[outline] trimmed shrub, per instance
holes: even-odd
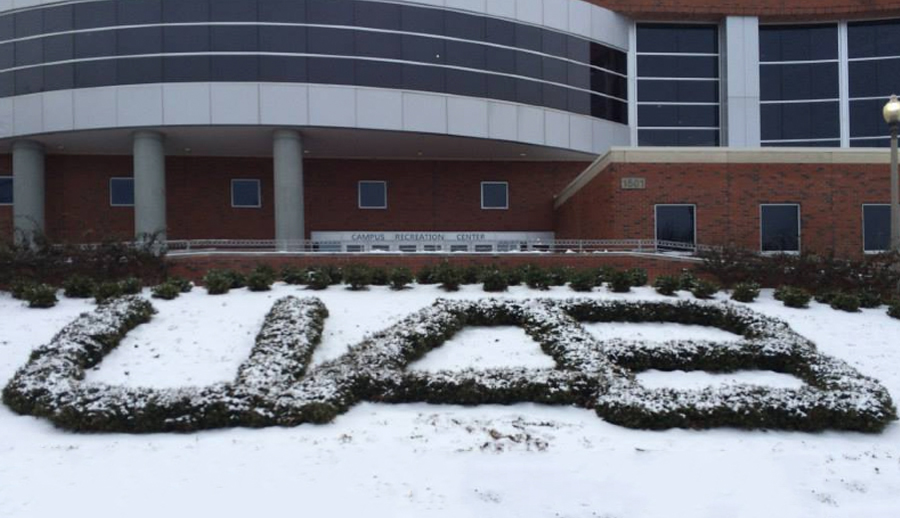
[[[503,271],[495,268],[483,271],[482,274],[483,290],[486,292],[505,292],[508,288],[508,283],[506,275]]]
[[[461,279],[462,284],[477,284],[481,282],[482,267],[473,265],[474,266],[469,266],[460,268],[460,273]]]
[[[583,270],[579,270],[573,273],[569,286],[573,291],[580,292],[591,292],[596,285],[597,281],[597,275],[595,271],[587,269]]]
[[[140,280],[134,277],[130,277],[121,281],[120,284],[122,289],[122,293],[126,295],[136,295],[141,293],[143,286]]]
[[[29,289],[25,295],[25,299],[28,303],[28,308],[50,308],[55,306],[58,301],[56,295],[57,289],[46,284],[36,284]]]
[[[97,304],[104,304],[116,298],[123,296],[123,291],[122,284],[118,282],[102,282],[97,285],[94,292],[94,299]]]
[[[389,274],[389,282],[391,290],[401,290],[406,289],[411,282],[413,282],[414,277],[411,271],[405,267],[398,267],[392,269]]]
[[[370,280],[370,284],[376,286],[386,286],[390,283],[389,272],[385,268],[375,267],[369,267]]]
[[[623,293],[630,292],[631,290],[633,280],[631,275],[625,271],[616,271],[609,275],[608,283],[611,291],[617,293]]]
[[[208,294],[213,295],[225,294],[229,292],[233,283],[231,277],[225,272],[221,270],[209,270],[203,279],[204,285]]]
[[[81,299],[93,297],[93,292],[95,288],[95,284],[93,280],[83,275],[75,275],[65,280],[62,285],[64,292],[64,296],[68,298],[74,298]]]
[[[327,278],[330,279],[332,285],[342,284],[343,280],[343,269],[335,265],[326,265],[320,268],[328,274]]]
[[[166,282],[155,286],[151,289],[152,298],[167,300],[172,300],[180,296],[181,292],[181,288],[177,284],[170,282]]]
[[[249,274],[246,278],[247,287],[250,291],[255,292],[270,291],[274,276],[269,275],[267,272],[255,270]]]
[[[548,282],[549,286],[564,286],[571,278],[574,273],[574,269],[567,267],[554,267],[547,270]]]
[[[834,298],[834,297],[840,293],[835,291],[829,290],[824,290],[817,292],[814,296],[814,300],[819,303],[823,304],[830,305]]]
[[[860,300],[856,295],[845,293],[838,293],[831,299],[830,306],[834,309],[849,312],[859,312]]]
[[[242,288],[246,286],[246,277],[243,273],[233,270],[224,270],[224,274],[230,281],[230,289],[238,289]]]
[[[697,277],[689,270],[684,270],[679,278],[680,284],[680,289],[688,291],[692,290],[698,281]]]
[[[862,290],[857,295],[859,299],[861,309],[862,308],[877,308],[881,306],[883,302],[883,300],[880,294],[874,291],[870,290]]]
[[[416,274],[416,281],[418,284],[425,285],[438,284],[437,275],[437,270],[434,266],[430,265],[424,265]]]
[[[702,279],[701,279],[695,282],[693,287],[690,291],[697,299],[711,299],[720,289],[717,283]]]
[[[307,289],[316,290],[324,290],[334,283],[333,279],[327,269],[319,268],[311,268],[306,271],[306,279],[305,284],[307,285]]]
[[[533,266],[529,266],[525,273],[524,281],[529,288],[540,290],[548,290],[551,284],[551,282],[547,271],[539,267]]]
[[[281,279],[286,283],[290,285],[295,285],[304,284],[306,281],[306,271],[305,269],[293,266],[285,266],[281,272]]]
[[[781,300],[786,307],[797,308],[808,308],[809,301],[811,300],[811,295],[805,290],[799,288],[787,286],[783,286],[776,290],[776,296],[777,300]]]
[[[680,279],[674,276],[667,276],[663,275],[656,278],[654,282],[654,287],[659,294],[667,296],[674,296],[681,286]]]
[[[610,282],[611,278],[615,274],[617,270],[613,267],[609,266],[603,266],[598,270],[597,279],[597,286]]]
[[[356,291],[365,290],[372,282],[372,274],[370,269],[363,265],[351,265],[343,270],[344,282],[348,285],[348,289]]]
[[[751,282],[742,282],[734,286],[731,297],[734,301],[749,303],[754,301],[759,295],[760,291],[760,287],[757,283]]]
[[[270,285],[275,282],[278,278],[277,274],[273,267],[267,264],[260,264],[255,267],[251,273],[251,275],[254,274],[261,276],[267,279]],[[249,286],[249,274],[247,281]]]
[[[646,270],[642,268],[632,268],[626,272],[631,276],[632,280],[632,286],[638,287],[647,285],[648,281],[648,275]]]
[[[186,279],[179,277],[171,277],[166,282],[174,285],[178,287],[181,293],[187,293],[191,292],[194,286],[192,282]]]
[[[11,294],[14,299],[21,300],[26,300],[29,293],[36,284],[31,280],[21,279],[16,279],[11,286]]]
[[[887,312],[888,316],[896,319],[900,319],[900,302],[895,302],[890,305]]]
[[[440,288],[446,291],[458,291],[462,282],[462,274],[458,269],[448,263],[442,263],[437,269],[435,276],[436,280],[440,283]]]

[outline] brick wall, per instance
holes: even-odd
[[[609,239],[654,237],[654,205],[664,203],[696,203],[697,243],[709,245],[731,244],[756,250],[760,248],[759,203],[799,203],[801,207],[801,246],[804,251],[826,253],[832,250],[838,256],[857,257],[862,255],[862,203],[889,203],[889,167],[876,165],[830,164],[632,164],[618,163],[610,166],[556,210],[556,231],[559,238]],[[643,190],[621,190],[621,177],[645,177],[647,187]]]
[[[579,162],[546,163],[325,160],[308,160],[305,164],[306,231],[375,230],[420,230],[551,231],[553,224],[553,196],[588,164]],[[168,157],[166,163],[168,237],[173,239],[274,239],[274,221],[272,163],[271,158]],[[133,207],[110,207],[108,184],[110,177],[131,177],[132,160],[131,156],[96,156],[48,155],[46,165],[46,231],[51,240],[87,242],[106,237],[131,237],[134,229]],[[384,210],[366,210],[357,208],[357,184],[358,180],[385,180],[388,186],[388,208]],[[480,210],[480,182],[485,180],[508,181],[510,188],[510,208],[506,210]],[[258,208],[235,208],[231,206],[231,179],[260,179],[262,206]],[[11,236],[11,207],[0,207],[0,233],[5,226]]]
[[[544,163],[514,162],[398,161],[325,161],[309,160],[305,167],[307,196],[306,218],[308,230],[327,231],[356,230],[387,230],[460,231],[477,230],[500,231],[551,231],[553,227],[553,196],[588,165],[580,162]],[[361,209],[357,208],[357,183],[361,180],[387,180],[388,206],[386,210]],[[508,210],[481,210],[480,181],[508,181],[510,202]]]
[[[753,2],[746,0],[587,0],[592,3],[640,19],[702,19],[707,20],[720,18],[729,15],[745,15],[760,16],[770,20],[848,18],[873,18],[900,15],[900,0],[758,0]]]
[[[13,235],[13,210],[12,206],[8,206],[0,205],[0,242],[11,240]],[[0,154],[0,176],[12,176],[11,154]]]
[[[619,253],[578,255],[570,254],[522,254],[500,255],[476,254],[457,254],[442,256],[430,254],[420,255],[386,254],[344,254],[340,255],[322,254],[287,255],[283,254],[236,254],[219,253],[203,255],[177,255],[167,257],[168,274],[198,281],[211,269],[231,269],[248,272],[260,264],[270,265],[278,271],[288,265],[299,267],[334,265],[345,266],[356,264],[387,268],[405,266],[414,272],[426,265],[435,265],[445,261],[458,266],[493,265],[504,267],[515,267],[529,264],[547,267],[597,268],[607,266],[619,269],[632,268],[644,268],[647,272],[651,283],[658,275],[676,275],[687,269],[693,269],[700,265],[700,261],[674,257],[661,257],[638,254]]]

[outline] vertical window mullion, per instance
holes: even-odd
[[[839,107],[841,147],[849,147],[850,128],[849,105],[849,71],[848,48],[848,35],[847,22],[840,22],[838,25],[838,48],[839,68],[838,72],[839,78],[839,89],[840,103]]]

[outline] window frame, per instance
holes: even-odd
[[[480,184],[480,204],[481,210],[509,210],[510,202],[509,181],[482,181]],[[505,187],[506,201],[504,207],[494,206],[489,207],[485,206],[485,193],[484,189],[486,185],[502,185]]]
[[[890,203],[862,203],[861,206],[861,241],[863,253],[867,255],[875,255],[890,251]],[[866,207],[887,207],[889,211],[888,222],[888,244],[887,248],[879,250],[868,250],[866,247],[866,224],[865,211]]]
[[[658,243],[658,222],[659,224],[658,209],[661,207],[691,207],[693,210],[693,243],[691,243],[696,249],[697,245],[697,203],[658,203],[654,205],[654,230],[653,239]]]
[[[230,181],[230,195],[231,208],[242,209],[257,209],[262,208],[261,180],[252,178],[232,178]],[[235,203],[235,182],[253,182],[256,184],[257,196],[257,205],[239,205]]]
[[[388,188],[387,181],[381,180],[361,180],[357,182],[357,208],[361,210],[387,210],[388,206]],[[379,206],[364,206],[362,202],[362,184],[379,184],[383,185],[384,195],[383,205]]]
[[[134,184],[134,177],[110,177],[108,182],[109,200],[109,207],[135,207]],[[115,203],[113,199],[113,188],[112,186],[114,181],[126,181],[124,180],[130,181],[132,185],[132,203],[128,204],[119,203]]]
[[[759,215],[759,249],[761,254],[773,255],[778,254],[799,255],[802,249],[802,218],[801,203],[786,202],[784,203],[759,203],[758,213]],[[783,206],[791,206],[796,207],[797,219],[797,250],[763,250],[763,208],[772,206],[780,207]]]
[[[14,190],[14,177],[11,175],[0,175],[0,180],[9,180],[12,187],[11,194],[10,202],[6,202],[0,201],[0,206],[13,206],[15,201]]]

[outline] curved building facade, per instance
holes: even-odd
[[[444,250],[440,241],[466,235],[488,235],[495,240],[552,239],[558,233],[559,208],[553,202],[595,158],[615,147],[773,148],[778,147],[886,147],[888,134],[877,107],[900,86],[900,2],[756,2],[569,0],[0,0],[0,235],[41,230],[52,239],[84,241],[105,237],[164,232],[169,239],[251,239],[348,241],[389,238]],[[580,238],[607,238],[582,231]]]

